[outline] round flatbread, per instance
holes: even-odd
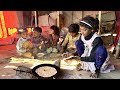
[[[46,66],[42,66],[44,67],[39,67],[38,70],[37,68],[35,72],[40,76],[43,77],[50,77],[56,74],[57,72],[57,71],[54,67]]]

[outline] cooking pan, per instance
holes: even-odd
[[[39,79],[33,75],[32,71],[29,67],[23,66],[18,66],[18,68],[16,69],[12,69],[16,71],[16,75],[23,79]]]
[[[38,77],[38,79],[57,79],[58,75],[59,77],[60,72],[60,68],[58,66],[51,64],[42,64],[35,66],[32,70],[32,74],[33,72],[34,76]],[[55,69],[56,69],[57,73],[49,77],[45,77],[41,76],[37,73],[36,72],[37,69],[45,66],[51,67]]]

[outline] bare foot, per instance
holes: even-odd
[[[94,78],[98,78],[99,77],[99,73],[92,73],[91,72],[90,77]]]
[[[81,71],[82,70],[81,65],[80,63],[79,63],[76,68],[77,71]]]

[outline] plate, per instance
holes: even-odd
[[[38,52],[37,57],[42,57],[46,54],[42,53],[39,53]]]

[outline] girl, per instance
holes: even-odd
[[[49,39],[50,43],[49,41],[50,45],[49,47],[46,51],[48,52],[46,53],[53,53],[51,52],[56,53],[58,52],[58,46],[57,45],[59,40],[60,34],[60,30],[56,25],[52,25],[50,28],[49,37]]]
[[[57,42],[59,41],[60,33],[60,31],[58,27],[54,25],[50,27],[50,41],[52,45],[52,47],[57,46]]]
[[[109,59],[109,55],[106,49],[103,44],[103,42],[101,38],[96,32],[98,31],[99,27],[99,21],[98,19],[94,19],[94,18],[90,16],[87,16],[83,18],[80,22],[80,30],[82,35],[81,35],[80,39],[76,41],[76,46],[78,55],[81,57],[81,62],[77,67],[78,70],[82,69],[85,70],[89,70],[91,71],[91,75],[89,76],[97,78],[98,77],[100,72],[105,72],[108,68],[108,66],[111,66],[111,67],[109,67],[109,71],[115,68],[111,65],[110,64]],[[111,68],[112,66],[114,68]]]

